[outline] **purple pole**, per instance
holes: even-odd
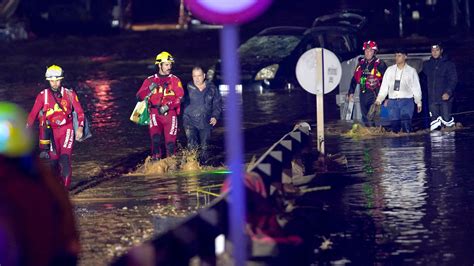
[[[245,265],[246,259],[246,240],[244,236],[245,214],[245,193],[243,181],[243,139],[241,129],[241,111],[239,106],[235,88],[240,78],[239,63],[239,59],[237,55],[238,33],[238,27],[235,25],[225,25],[221,33],[220,38],[222,61],[222,70],[225,84],[229,85],[229,93],[226,101],[225,118],[226,134],[225,132],[227,156],[227,164],[231,173],[231,186],[229,210],[230,236],[233,246],[233,254],[236,266],[241,266]]]

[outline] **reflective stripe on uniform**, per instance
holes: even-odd
[[[40,139],[39,143],[42,145],[46,145],[50,144],[50,140],[46,140]]]
[[[177,118],[176,116],[172,116],[172,121],[170,122],[172,122],[169,134],[172,135],[176,135],[177,133]]]
[[[68,143],[69,139],[72,134],[71,135],[71,131],[72,130],[68,129],[67,128],[66,135],[64,142],[63,147],[66,148],[68,147]]]

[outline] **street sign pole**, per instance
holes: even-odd
[[[229,207],[230,211],[229,215],[230,221],[230,236],[233,243],[233,254],[235,265],[244,265],[247,257],[246,250],[246,240],[244,235],[246,206],[245,205],[245,193],[243,177],[243,137],[241,131],[241,120],[242,112],[238,104],[237,95],[235,89],[239,79],[239,59],[237,55],[238,33],[238,29],[236,25],[225,25],[221,33],[221,52],[223,60],[222,68],[224,76],[224,82],[229,85],[229,93],[226,100],[225,119],[226,131],[225,138],[227,154],[227,163],[231,172],[230,176],[232,188],[230,193],[232,202]]]
[[[233,255],[234,261],[233,265],[242,266],[246,264],[247,254],[247,247],[246,238],[244,235],[246,220],[246,200],[244,183],[243,160],[243,136],[241,127],[242,111],[239,105],[235,89],[239,81],[239,58],[237,53],[238,39],[238,25],[248,21],[258,16],[266,10],[272,1],[270,0],[237,1],[235,0],[185,0],[184,2],[196,16],[206,21],[213,23],[218,23],[224,25],[220,38],[220,43],[222,58],[222,70],[224,78],[224,82],[229,86],[229,93],[227,97],[225,113],[227,163],[231,171],[230,178],[231,182],[231,186],[229,206],[229,226],[230,236],[233,246]]]
[[[324,118],[324,95],[334,90],[340,82],[342,75],[342,68],[338,57],[332,52],[323,48],[314,48],[305,52],[299,59],[296,66],[296,77],[302,88],[308,92],[316,95],[316,121],[317,125],[316,144],[317,149],[321,154],[325,154]]]
[[[324,91],[324,52],[322,48],[317,48],[316,53],[316,83],[320,86],[317,86],[316,93],[316,112],[317,134],[317,148],[320,153],[323,154],[325,153],[324,132],[324,103],[323,99]]]

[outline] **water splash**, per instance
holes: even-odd
[[[136,171],[131,174],[148,175],[163,175],[169,173],[173,173],[183,175],[196,174],[204,172],[202,171],[211,172],[214,174],[229,174],[229,171],[221,168],[217,168],[209,166],[204,166],[199,163],[198,158],[198,151],[194,150],[182,149],[179,153],[174,156],[155,161],[149,156],[145,160],[143,164],[138,166]]]

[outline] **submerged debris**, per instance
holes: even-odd
[[[134,174],[155,175],[161,175],[172,172],[181,171],[198,171],[203,170],[203,167],[199,164],[198,159],[198,155],[197,151],[193,150],[184,150],[177,155],[170,157],[166,158],[156,161],[152,160],[150,156],[146,158],[144,164],[138,167]]]
[[[152,208],[149,212],[149,214],[153,216],[170,217],[185,217],[193,213],[197,210],[197,207],[192,207],[185,209],[181,209],[175,206],[171,205],[162,205],[158,203],[157,205]]]
[[[323,237],[323,241],[320,246],[320,249],[323,250],[327,250],[332,248],[333,242],[329,239],[325,237]]]
[[[392,132],[382,127],[366,127],[360,124],[356,123],[352,127],[348,132],[342,133],[342,136],[357,139],[370,139],[380,137],[397,137],[418,135],[427,134],[433,132],[428,129],[420,130],[414,132],[408,133],[401,132],[399,133]],[[445,132],[449,132],[459,130],[464,128],[462,124],[458,122],[454,127],[450,128],[443,128],[438,131]]]
[[[359,139],[368,139],[381,136],[392,135],[394,136],[398,134],[396,134],[392,132],[387,131],[382,127],[365,127],[361,124],[355,123],[352,127],[348,132],[341,134],[345,137],[347,137]]]

